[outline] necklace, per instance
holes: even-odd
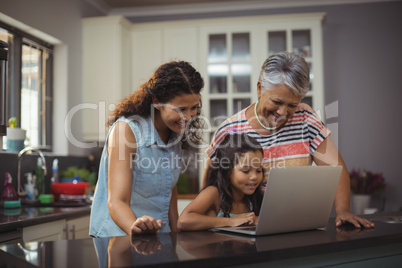
[[[254,113],[257,120],[261,127],[262,127],[266,130],[271,131],[273,131],[277,129],[277,127],[268,127],[263,124],[262,123],[259,118],[257,114],[257,110],[256,112],[257,109],[256,109],[259,102],[259,100],[258,100],[254,107]]]

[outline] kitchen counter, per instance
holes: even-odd
[[[161,233],[157,235],[129,236],[106,238],[93,238],[77,240],[0,245],[0,263],[10,264],[16,267],[55,267],[63,262],[64,267],[109,267],[146,267],[225,267],[229,266],[246,267],[262,265],[269,265],[274,267],[291,266],[342,266],[346,265],[364,267],[371,265],[375,267],[398,267],[402,261],[402,212],[392,212],[364,216],[376,223],[375,229],[357,229],[351,226],[335,227],[333,217],[329,221],[328,226],[323,230],[315,230],[273,235],[260,236],[256,237],[208,231],[169,233]]]
[[[63,219],[67,219],[79,217],[89,215],[90,211],[90,205],[76,207],[74,206],[69,207],[65,206],[61,207],[53,206],[27,207],[23,206],[19,208],[12,209],[8,209],[0,208],[0,234],[6,232],[14,231],[26,227],[58,220]]]

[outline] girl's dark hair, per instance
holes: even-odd
[[[153,96],[161,103],[167,103],[175,97],[180,95],[189,94],[199,94],[204,86],[204,82],[199,72],[192,67],[190,63],[183,61],[170,61],[158,67],[151,78],[146,82],[137,90],[121,101],[116,108],[111,114],[106,124],[111,126],[115,122],[121,117],[129,118],[130,116],[137,115],[145,118],[151,115],[151,109],[153,109],[152,100]],[[199,116],[201,112],[201,99],[200,104],[197,110],[197,114],[190,122],[183,140],[183,147],[187,148],[189,145],[188,139],[195,144],[198,144],[202,138],[201,128],[202,124]]]
[[[259,142],[246,134],[228,134],[221,142],[216,149],[215,159],[211,159],[211,163],[208,171],[205,188],[209,186],[214,186],[218,188],[220,201],[219,199],[220,208],[224,214],[224,217],[230,217],[230,213],[234,201],[231,187],[230,178],[233,168],[237,165],[241,156],[248,152],[255,152],[260,151],[263,155],[263,150]],[[263,194],[259,185],[253,194],[244,196],[249,202],[251,211],[258,215],[260,210]],[[264,174],[264,169],[262,173]]]

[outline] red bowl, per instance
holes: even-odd
[[[80,182],[76,183],[53,183],[51,186],[51,193],[57,196],[62,195],[60,194],[69,195],[83,195],[86,193],[89,186],[89,182]]]

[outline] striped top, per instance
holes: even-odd
[[[331,132],[327,129],[315,113],[312,108],[302,103],[298,105],[293,116],[289,118],[283,127],[276,132],[270,135],[261,135],[254,130],[246,118],[245,112],[251,105],[224,121],[215,133],[210,145],[206,150],[206,154],[211,158],[215,158],[215,149],[224,138],[233,131],[237,133],[246,133],[256,139],[261,145],[264,151],[264,157],[263,164],[267,173],[271,167],[276,166],[282,167],[289,166],[302,166],[311,165],[312,161],[312,156],[318,147]]]

